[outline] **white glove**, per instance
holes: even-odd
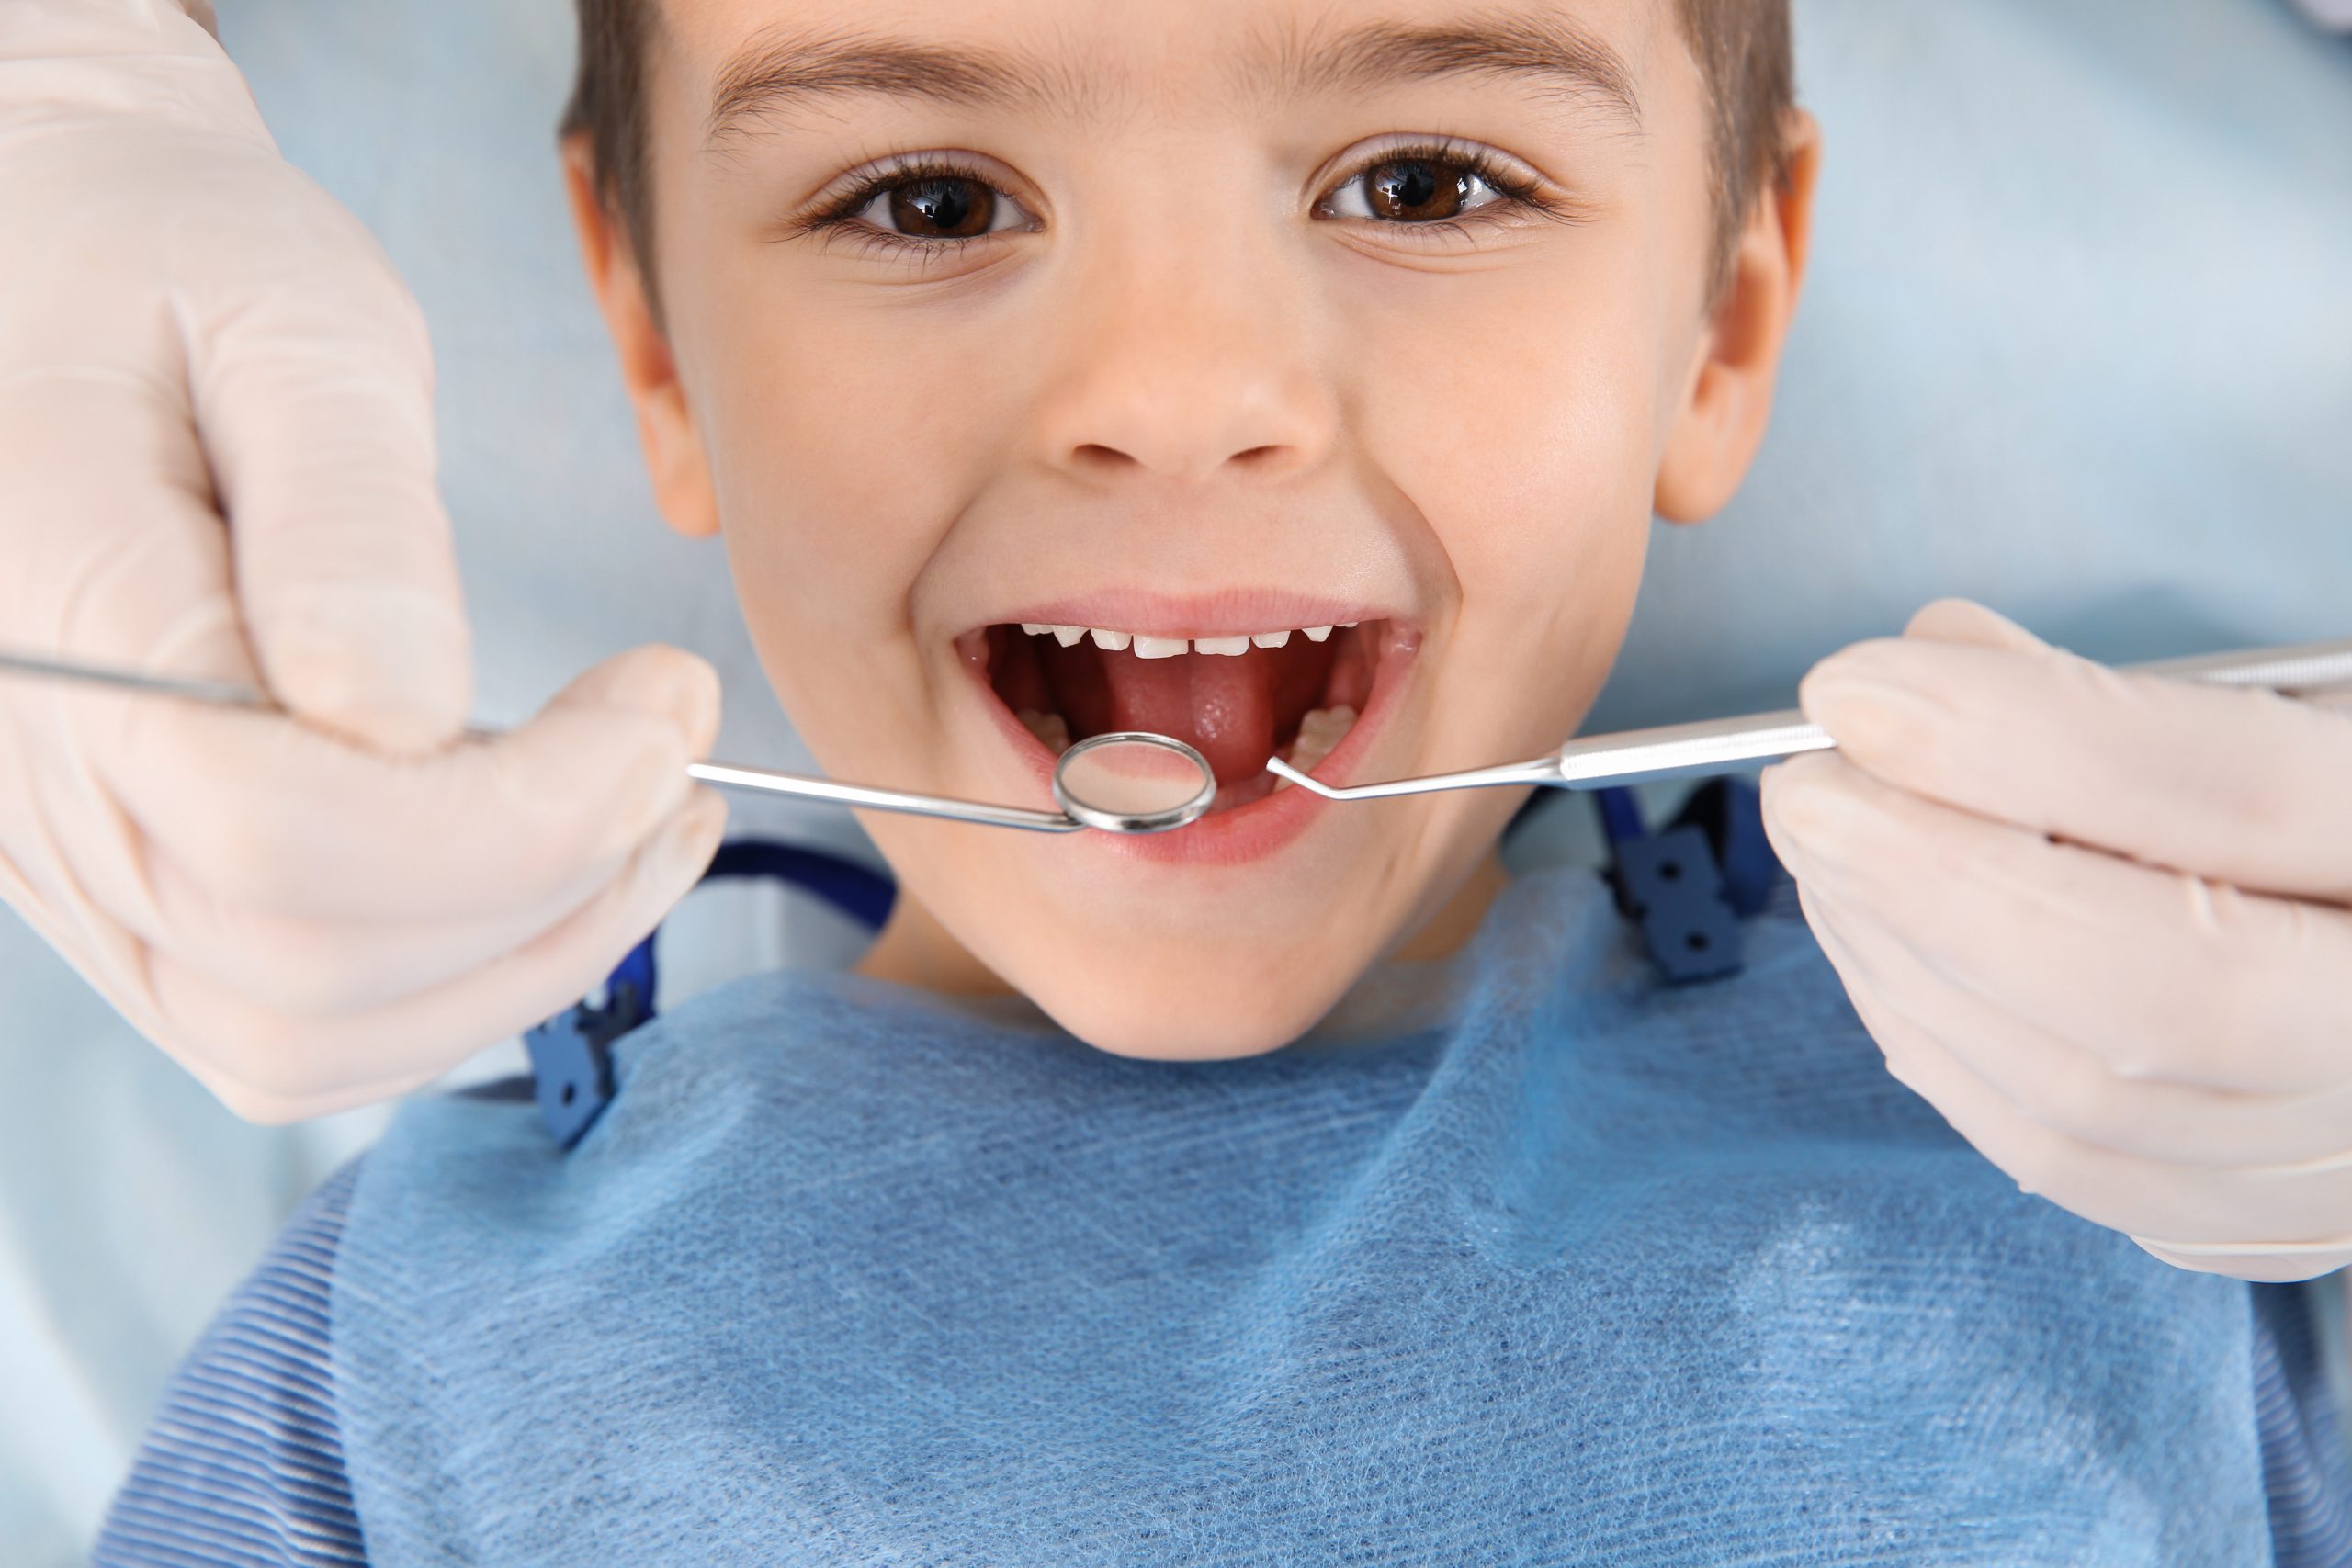
[[[2184,1268],[2268,1281],[2312,1277],[2352,1259],[2352,714],[2278,695],[2123,674],[2051,648],[1979,605],[1944,601],[1916,616],[1905,639],[1863,643],[1824,660],[1804,682],[1802,703],[1841,745],[1769,770],[1763,796],[1770,840],[1798,879],[1808,918],[1894,1073],[2020,1185]]]
[[[717,845],[724,807],[683,775],[717,728],[717,682],[705,665],[672,649],[642,649],[600,666],[510,738],[458,740],[471,698],[469,641],[447,523],[435,493],[429,350],[419,313],[364,230],[278,157],[239,75],[203,26],[167,0],[0,0],[0,648],[265,684],[300,721],[0,677],[0,894],[139,1028],[248,1118],[288,1120],[399,1093],[579,998],[691,886]]]

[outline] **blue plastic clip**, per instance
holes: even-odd
[[[647,936],[611,974],[602,1006],[582,1002],[524,1034],[532,1067],[531,1091],[549,1135],[563,1150],[572,1148],[616,1095],[612,1046],[616,1040],[656,1018],[657,974],[653,936]],[[831,852],[760,840],[730,840],[719,850],[703,880],[772,879],[808,892],[870,930],[878,930],[890,911],[897,889],[888,875]]]
[[[1703,807],[1659,833],[1646,832],[1637,804],[1628,791],[1603,790],[1599,806],[1614,856],[1611,874],[1622,911],[1639,925],[1654,964],[1668,984],[1688,984],[1737,973],[1743,964],[1742,927]],[[1715,826],[1724,829],[1725,817],[1736,818],[1738,802],[1717,807]]]
[[[1703,829],[1723,878],[1724,894],[1735,912],[1745,919],[1764,911],[1784,874],[1763,828],[1759,790],[1744,778],[1725,777],[1711,780],[1693,793],[1676,818],[1675,826],[1694,825]]]
[[[613,971],[602,1007],[583,1002],[526,1032],[524,1038],[532,1066],[535,1096],[544,1125],[559,1146],[569,1151],[615,1098],[612,1042],[653,1019],[657,978],[652,937],[649,936]]]
[[[1654,963],[1668,983],[1681,984],[1713,978],[1737,972],[1742,966],[1742,930],[1705,831],[1696,825],[1683,825],[1618,845],[1617,875],[1628,912],[1640,925]]]

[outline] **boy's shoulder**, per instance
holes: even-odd
[[[359,1563],[366,1561],[362,1532],[347,1476],[332,1366],[332,1283],[360,1159],[338,1170],[300,1206],[259,1265],[221,1309],[167,1389],[152,1427],[111,1506],[92,1558],[97,1568],[194,1562],[232,1562],[266,1568]]]

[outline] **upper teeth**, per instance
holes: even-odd
[[[1021,623],[1022,632],[1034,637],[1051,636],[1063,647],[1071,647],[1086,637],[1103,651],[1131,650],[1142,659],[1165,659],[1191,652],[1207,655],[1241,656],[1252,647],[1266,649],[1284,648],[1293,634],[1293,629],[1190,639],[1157,637],[1115,630],[1045,623]],[[1328,639],[1335,629],[1350,629],[1360,623],[1348,622],[1298,628],[1312,642],[1320,643]]]

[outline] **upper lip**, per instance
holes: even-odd
[[[988,616],[978,626],[1039,624],[1098,628],[1166,638],[1226,637],[1287,629],[1408,618],[1405,611],[1390,604],[1288,591],[1236,590],[1210,595],[1178,598],[1144,590],[1124,589],[1028,602]]]

